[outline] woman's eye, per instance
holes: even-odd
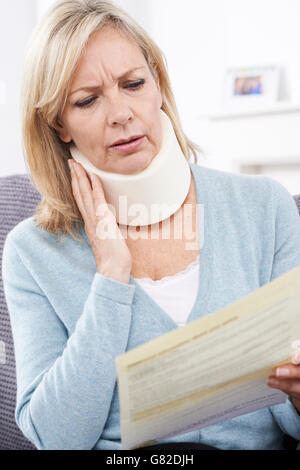
[[[145,84],[145,80],[144,79],[142,80],[128,84],[124,87],[126,88],[129,88],[135,90],[140,88]]]
[[[83,107],[87,107],[93,103],[95,101],[96,97],[93,97],[87,100],[82,102],[76,103],[76,106],[81,108]]]
[[[81,108],[86,108],[90,106],[95,102],[96,98],[97,97],[92,97],[84,101],[76,103],[75,106]],[[125,88],[129,89],[136,90],[140,88],[145,84],[145,80],[143,79],[136,82],[130,83],[125,85]]]

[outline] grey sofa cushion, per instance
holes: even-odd
[[[0,274],[0,341],[5,342],[5,364],[0,364],[0,449],[13,450],[31,450],[35,449],[34,445],[24,437],[23,433],[19,429],[16,424],[14,415],[16,402],[16,387],[14,350],[10,324],[6,303],[4,296],[2,278]],[[32,185],[27,175],[14,175],[0,178],[0,266],[2,266],[2,256],[3,246],[7,235],[18,223],[27,218],[32,216],[35,208],[39,203],[41,196]]]
[[[34,450],[35,446],[29,441],[24,436],[17,426],[15,421],[16,389],[15,364],[14,350],[9,317],[3,290],[3,284],[0,270],[0,341],[5,342],[6,360],[4,365],[0,365],[0,450]],[[35,208],[41,200],[41,196],[32,185],[27,175],[14,175],[0,178],[0,266],[2,266],[2,255],[3,247],[7,234],[21,221],[32,216]],[[291,438],[287,437],[287,448],[295,448],[295,441]],[[300,214],[300,194],[294,197]]]

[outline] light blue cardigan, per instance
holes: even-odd
[[[119,404],[115,365],[116,356],[176,328],[176,324],[167,313],[163,311],[131,277],[130,284],[120,283],[100,275],[97,270],[91,246],[83,228],[84,242],[78,242],[68,236],[62,239],[42,230],[30,218],[21,222],[9,233],[4,247],[2,270],[6,298],[10,316],[15,348],[17,384],[16,422],[24,434],[39,449],[121,449]],[[188,322],[224,307],[300,264],[300,220],[294,200],[285,188],[274,180],[264,176],[238,175],[190,164],[197,188],[197,202],[204,205],[204,243],[201,249],[199,291]],[[288,397],[285,403],[251,413],[166,440],[202,442],[223,449],[282,449],[283,432],[300,440],[300,418]]]

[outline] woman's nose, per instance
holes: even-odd
[[[108,122],[109,126],[118,124],[121,125],[125,125],[128,121],[132,119],[133,114],[128,104],[124,98],[115,98],[110,100],[108,104],[107,117]]]

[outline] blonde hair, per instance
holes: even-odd
[[[22,88],[21,92],[22,142],[26,166],[30,180],[43,197],[35,211],[34,220],[42,229],[52,233],[68,234],[78,240],[78,229],[82,228],[83,220],[72,192],[70,172],[67,161],[70,157],[69,145],[61,141],[58,134],[60,118],[66,103],[72,76],[81,55],[92,33],[107,25],[112,25],[134,40],[140,47],[152,73],[158,75],[163,101],[162,108],[171,120],[180,146],[187,160],[193,155],[197,163],[197,152],[201,149],[186,137],[182,129],[175,101],[162,52],[145,31],[123,10],[109,1],[91,0],[60,0],[49,9],[33,32],[28,44],[24,63]]]

